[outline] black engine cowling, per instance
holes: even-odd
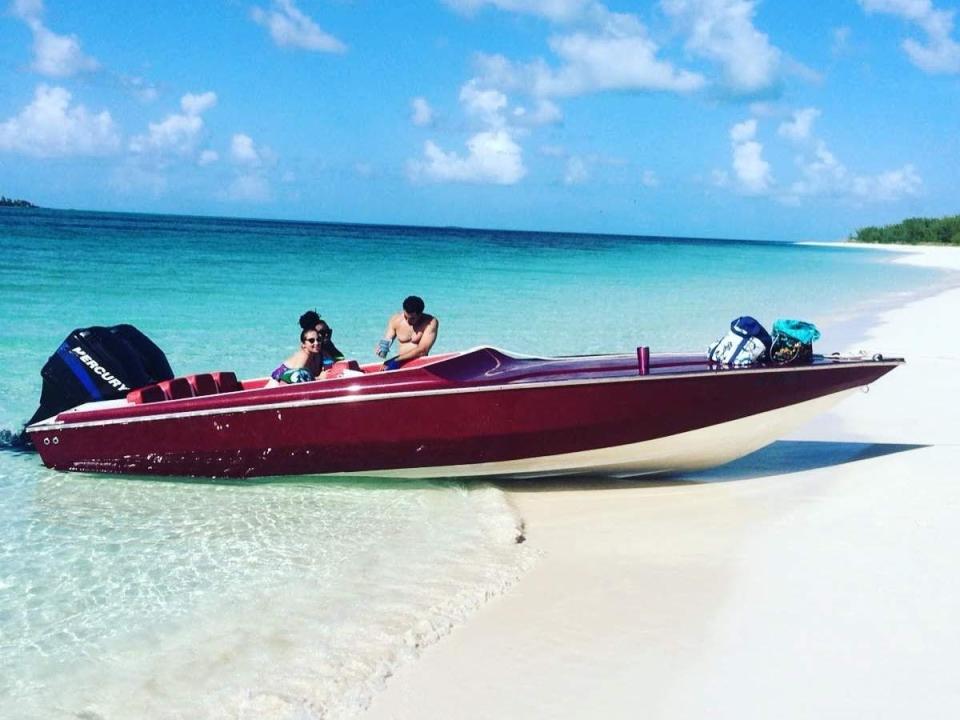
[[[172,378],[173,373],[163,351],[133,325],[123,324],[109,327],[97,326],[73,330],[41,369],[43,381],[39,408],[27,424],[51,417],[65,410],[90,401],[111,399],[123,397],[131,390]]]

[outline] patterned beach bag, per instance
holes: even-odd
[[[731,322],[729,332],[708,348],[709,362],[728,367],[745,367],[764,362],[767,358],[771,345],[771,338],[769,334],[757,320],[749,316],[741,316]]]
[[[799,320],[787,319],[778,319],[773,326],[773,340],[769,355],[773,363],[780,365],[805,364],[813,361],[813,342],[819,339],[821,335],[816,326],[811,323]]]

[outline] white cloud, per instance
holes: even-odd
[[[770,43],[768,36],[755,28],[753,21],[755,10],[755,0],[661,0],[661,6],[666,13],[680,23],[688,34],[686,46],[691,52],[719,64],[727,88],[737,95],[749,95],[768,90],[778,83],[782,52]]]
[[[431,107],[425,98],[421,97],[415,97],[411,102],[411,121],[414,125],[422,127],[429,125],[433,122],[434,113]]]
[[[906,195],[918,194],[923,182],[912,165],[874,175],[853,174],[830,150],[824,141],[814,136],[811,126],[821,112],[813,107],[794,112],[792,120],[782,123],[778,129],[778,135],[791,141],[804,143],[805,152],[795,159],[799,177],[786,188],[776,188],[770,164],[763,157],[764,147],[756,138],[758,126],[755,117],[736,124],[729,130],[732,149],[732,175],[723,171],[714,171],[714,183],[720,186],[733,187],[740,192],[769,195],[787,204],[799,204],[803,197],[822,196],[879,202],[894,201]]]
[[[675,68],[672,63],[658,58],[659,46],[649,37],[643,24],[633,15],[612,13],[600,4],[592,4],[589,18],[592,29],[552,36],[547,43],[560,61],[557,67],[551,67],[543,58],[527,63],[514,63],[501,55],[478,55],[476,61],[485,85],[510,90],[519,90],[540,98],[573,96],[608,91],[661,91],[683,93],[700,90],[707,82],[697,73]]]
[[[83,72],[90,72],[98,69],[100,65],[96,60],[82,52],[79,40],[75,35],[59,35],[49,30],[38,21],[29,23],[34,35],[34,60],[31,67],[40,74],[52,77],[68,77]]]
[[[201,132],[203,128],[203,121],[201,117],[190,115],[171,114],[160,123],[148,123],[148,134],[135,136],[130,143],[130,149],[136,153],[145,153],[153,151],[184,156],[192,154],[198,141]]]
[[[763,159],[763,146],[755,139],[757,128],[757,120],[752,118],[740,123],[736,124],[731,128],[730,135],[733,156],[732,165],[734,173],[742,191],[752,194],[759,194],[767,192],[771,186],[773,181],[769,163]]]
[[[952,14],[951,12],[950,30],[930,34],[926,46],[912,39],[904,40],[903,47],[914,64],[925,72],[933,74],[953,74],[960,73],[960,45],[948,35],[952,29]]]
[[[751,118],[735,125],[730,129],[730,138],[733,143],[739,143],[746,142],[755,138],[757,127],[757,122],[755,118]]]
[[[215,151],[208,149],[201,152],[197,160],[198,165],[203,166],[207,166],[216,162],[219,160],[219,154]]]
[[[454,152],[447,153],[430,140],[425,143],[423,160],[411,161],[409,168],[411,179],[441,182],[489,183],[508,185],[515,184],[527,174],[522,159],[522,150],[507,130],[501,128],[477,133],[467,141],[468,153],[464,158]]]
[[[267,28],[275,43],[282,47],[291,47],[320,52],[332,52],[341,53],[346,51],[346,45],[335,37],[322,30],[314,20],[300,10],[293,0],[273,0],[271,8],[267,10],[257,7],[252,8],[251,15],[255,22]]]
[[[799,200],[803,196],[824,195],[845,196],[868,202],[893,202],[905,197],[918,194],[922,186],[922,180],[913,165],[908,164],[899,169],[886,171],[873,175],[852,174],[835,156],[822,140],[817,142],[813,157],[797,157],[797,163],[802,177],[791,185],[786,196],[787,201]]]
[[[170,114],[161,122],[148,124],[148,134],[135,136],[130,142],[130,151],[139,154],[153,154],[162,161],[165,156],[173,156],[188,157],[193,155],[201,137],[204,127],[204,121],[200,114],[216,105],[217,95],[210,91],[200,94],[188,93],[182,97],[180,103],[184,114]]]
[[[536,69],[534,93],[540,96],[572,96],[595,92],[618,90],[651,90],[677,92],[688,92],[700,89],[706,83],[702,76],[685,70],[676,70],[671,63],[657,59],[658,46],[641,32],[625,35],[594,35],[580,32],[571,35],[552,37],[549,42],[550,48],[565,62],[558,70],[552,71],[542,67]]]
[[[194,116],[202,114],[216,105],[217,101],[217,96],[213,91],[208,91],[201,94],[196,94],[188,93],[182,96],[180,104],[183,111],[188,115]]]
[[[556,124],[561,122],[563,118],[562,111],[556,104],[549,100],[545,99],[538,99],[535,106],[531,111],[524,107],[516,107],[513,111],[513,120],[516,124],[528,126],[540,126]]]
[[[71,106],[72,93],[61,87],[52,87],[42,84],[36,88],[33,101],[17,115],[0,124],[0,150],[40,157],[79,155],[101,155],[116,151],[120,143],[119,132],[109,112],[91,113],[82,105]]]
[[[575,19],[583,14],[585,10],[597,4],[592,0],[444,0],[445,4],[461,12],[469,14],[473,13],[485,6],[491,6],[506,11],[539,16],[555,22],[567,22]]]
[[[76,35],[60,35],[50,30],[41,20],[44,9],[42,0],[15,0],[11,7],[12,14],[25,22],[32,32],[34,57],[31,67],[37,73],[51,77],[67,77],[83,72],[91,72],[97,70],[100,66],[99,62],[82,51],[80,41]]]
[[[508,103],[507,97],[498,90],[481,88],[478,80],[474,78],[467,82],[461,89],[459,99],[468,115],[478,119],[482,122],[494,127],[501,127],[506,123],[502,114]]]
[[[483,87],[479,79],[475,78],[465,83],[460,89],[459,100],[467,117],[484,129],[472,135],[467,141],[467,156],[461,156],[454,152],[445,152],[433,141],[425,142],[423,158],[408,162],[408,174],[411,179],[441,182],[453,182],[514,184],[524,177],[526,172],[523,162],[521,147],[515,139],[522,131],[509,125],[507,120],[508,98],[499,90]]]
[[[826,142],[813,134],[813,121],[822,114],[815,108],[805,108],[793,113],[793,119],[779,125],[778,135],[801,145],[804,151],[795,158],[800,177],[779,194],[779,200],[791,204],[799,204],[802,198],[812,196],[828,196],[874,202],[888,202],[919,193],[922,186],[922,180],[913,165],[908,164],[899,169],[884,171],[874,175],[852,173],[829,148]]]
[[[751,193],[762,193],[768,190],[772,180],[769,163],[762,158],[763,145],[756,141],[749,141],[743,143],[735,144],[733,150],[733,169],[743,189]]]
[[[247,135],[241,133],[237,133],[232,136],[231,145],[231,157],[233,161],[241,164],[258,165],[260,162],[260,157],[256,150],[253,140]]]
[[[236,175],[226,190],[224,197],[229,200],[237,201],[264,202],[274,199],[272,189],[265,172],[266,166],[271,165],[277,160],[272,150],[264,146],[258,146],[251,137],[243,133],[236,133],[231,137],[230,159],[237,166]],[[281,182],[288,183],[295,181],[295,176],[288,171],[281,178]]]
[[[549,46],[560,62],[550,63],[541,58],[525,63],[515,63],[501,55],[479,55],[483,84],[505,90],[521,91],[541,98],[574,96],[605,91],[658,91],[684,93],[702,90],[708,80],[698,72],[686,70],[661,57],[661,50],[636,14],[614,12],[595,0],[445,0],[446,4],[468,14],[486,7],[541,17],[559,26],[577,28],[572,32],[561,32],[550,37]],[[820,81],[820,75],[786,57],[754,23],[757,0],[660,0],[659,7],[685,33],[687,52],[718,65],[725,92],[738,96],[754,96],[775,90],[785,75],[796,74],[812,82]]]
[[[243,133],[235,133],[231,139],[230,157],[234,163],[251,167],[269,166],[276,163],[277,157],[273,150],[266,146],[256,144],[251,137]]]
[[[823,140],[817,140],[812,157],[799,156],[796,160],[797,165],[801,173],[801,178],[793,183],[790,187],[788,195],[796,196],[822,195],[827,194],[842,195],[849,192],[851,178],[847,169],[827,147]]]
[[[960,74],[960,46],[951,36],[954,26],[954,10],[937,10],[930,0],[858,0],[862,8],[869,14],[876,13],[893,15],[918,25],[926,34],[926,44],[911,38],[904,40],[901,46],[915,65],[927,73]]]
[[[25,20],[33,18],[37,18],[41,16],[44,9],[43,4],[43,0],[14,0],[11,5],[11,13],[15,16]]]
[[[813,123],[817,117],[821,114],[819,110],[815,108],[804,108],[793,113],[793,120],[782,122],[778,129],[778,134],[788,139],[799,142],[806,140],[811,136],[811,131]]]
[[[641,174],[641,184],[646,187],[657,187],[660,183],[658,176],[653,170],[643,170]]]
[[[869,201],[895,201],[907,195],[917,195],[922,185],[922,180],[914,167],[909,164],[897,170],[887,171],[874,176],[860,176],[853,179],[852,191],[857,197]]]

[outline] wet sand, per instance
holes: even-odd
[[[956,554],[960,539],[960,334],[955,329],[960,308],[960,283],[953,288],[880,314],[873,326],[818,350],[864,350],[905,357],[908,363],[791,436],[742,460],[711,471],[649,481],[582,484],[516,482],[503,486],[526,524],[527,541],[541,555],[533,569],[506,595],[496,598],[390,679],[363,718],[854,718],[952,717],[960,713],[960,622],[960,574]],[[911,254],[897,260],[960,269],[960,248],[909,248]]]

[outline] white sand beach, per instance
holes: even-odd
[[[651,481],[570,487],[561,483],[520,483],[504,486],[526,525],[527,541],[541,556],[515,588],[485,605],[468,621],[399,670],[363,716],[367,718],[945,718],[960,715],[960,621],[960,573],[956,556],[960,541],[960,334],[955,330],[960,301],[960,279],[952,289],[887,312],[865,333],[818,345],[820,351],[861,349],[906,358],[908,363],[789,438],[730,465],[706,473]],[[960,270],[960,249],[910,247],[901,260]]]

